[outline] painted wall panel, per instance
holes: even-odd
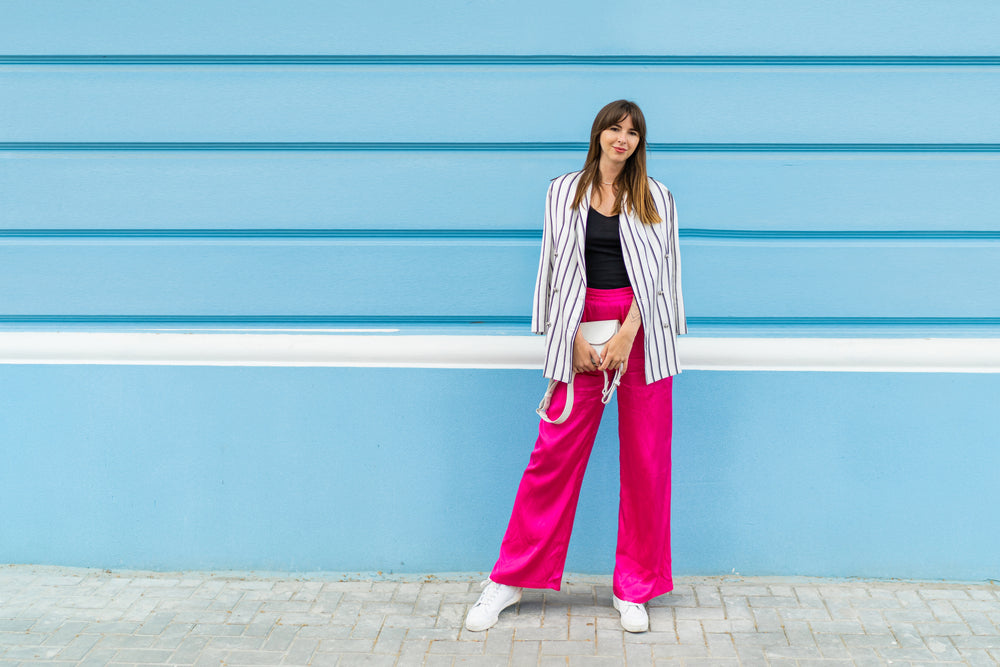
[[[756,0],[752,3],[730,0],[645,2],[632,0],[615,4],[614,16],[623,28],[610,30],[602,17],[607,16],[608,4],[591,0],[576,3],[572,12],[561,2],[469,2],[446,0],[429,6],[381,0],[358,3],[332,3],[321,0],[298,0],[292,12],[281,0],[207,0],[188,7],[164,0],[149,1],[138,5],[127,0],[104,0],[81,5],[71,0],[5,0],[0,3],[5,19],[0,25],[0,42],[14,53],[270,53],[274,54],[357,53],[436,53],[605,54],[609,53],[702,54],[977,54],[996,55],[996,26],[1000,21],[1000,8],[989,0],[888,0],[875,3],[864,0]]]
[[[642,103],[659,142],[1000,142],[994,110],[1000,106],[1000,67],[792,67],[426,67],[341,66],[337,67],[134,67],[7,67],[0,68],[0,87],[7,101],[0,108],[3,141],[342,141],[349,142],[578,141],[587,136],[592,114],[609,100],[626,97]]]
[[[5,561],[167,569],[214,568],[418,572],[490,568],[537,428],[531,399],[545,388],[537,371],[6,366],[0,368],[3,397],[0,442],[9,443],[0,473],[0,551]],[[997,577],[1000,540],[983,512],[1000,501],[991,465],[1000,431],[992,413],[1000,388],[996,375],[685,372],[675,382],[673,529],[674,561],[677,574],[782,574],[977,579]],[[613,562],[617,488],[616,407],[611,404],[584,483],[568,565],[570,571],[608,573]]]
[[[110,244],[99,241],[64,244],[0,245],[0,312],[7,314],[145,315],[396,315],[528,315],[538,260],[537,242],[515,241],[484,243],[469,240],[448,242],[294,241],[273,242],[191,241],[167,242],[126,241]]]
[[[0,192],[18,193],[0,206],[0,229],[419,229],[540,230],[545,189],[550,178],[581,167],[585,154],[578,151],[422,151],[238,152],[0,152]],[[863,154],[723,153],[652,153],[648,170],[675,193],[683,229],[759,230],[991,231],[998,227],[994,212],[1000,209],[1000,157],[994,154]]]
[[[535,240],[248,240],[144,240],[58,242],[13,240],[0,246],[0,313],[7,315],[235,315],[280,316],[296,315],[407,316],[529,316],[538,252]],[[963,241],[859,242],[819,242],[690,240],[683,251],[685,307],[690,317],[994,317],[1000,310],[1000,243]]]
[[[928,243],[800,242],[735,243],[692,241],[683,250],[685,305],[691,315],[839,317],[993,316],[1000,312],[1000,295],[993,287],[995,279],[990,277],[1000,264],[1000,245],[995,243],[955,242]]]

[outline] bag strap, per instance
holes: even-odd
[[[567,420],[572,410],[574,397],[574,376],[567,385],[565,406],[560,416],[553,420],[548,416],[547,411],[559,382],[555,380],[550,380],[548,387],[536,411],[541,419],[551,424],[562,424]],[[609,381],[608,371],[603,371],[604,379],[602,394],[602,403],[606,405],[611,399],[621,380],[621,368],[615,371],[613,379]]]
[[[604,370],[604,384],[602,396],[602,403],[606,405],[611,399],[615,390],[619,386],[621,379],[621,371],[620,367],[616,371],[613,379],[609,385],[608,372]]]
[[[548,387],[536,411],[542,420],[554,424],[563,424],[569,416],[572,409],[573,401],[573,377],[571,380],[567,385],[565,406],[561,415],[554,420],[549,418],[547,414],[547,410],[549,406],[555,390],[559,383],[557,380],[550,380]]]

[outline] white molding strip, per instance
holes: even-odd
[[[243,366],[385,367],[404,368],[540,369],[543,352],[542,336],[442,335],[199,333],[4,332],[0,334],[0,364]],[[1000,373],[1000,339],[940,338],[713,338],[681,337],[679,353],[684,370],[751,371],[931,372]]]

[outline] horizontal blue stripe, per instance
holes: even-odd
[[[474,239],[528,240],[541,238],[541,229],[273,229],[129,229],[0,229],[0,238],[178,238],[263,239],[286,238],[349,239],[447,239],[453,240]],[[1000,230],[735,230],[713,229],[680,229],[680,237],[691,239],[747,240],[891,240],[1000,240]]]
[[[0,282],[4,287],[0,313],[37,315],[176,315],[268,317],[274,315],[426,316],[527,316],[538,263],[538,242],[532,239],[138,239],[10,239],[0,242]],[[684,290],[690,316],[781,317],[990,317],[1000,315],[1000,295],[989,287],[1000,279],[1000,246],[995,242],[930,241],[926,242],[817,241],[761,242],[683,241]]]
[[[83,54],[0,54],[0,65],[157,65],[186,66],[219,65],[250,66],[260,65],[335,66],[556,66],[572,65],[591,66],[864,66],[1000,66],[1000,56],[937,55],[933,56],[907,55],[598,55],[427,54],[347,55],[341,54],[317,55],[274,54],[109,54],[105,55]]]
[[[278,151],[365,152],[388,151],[411,152],[551,152],[571,151],[586,152],[588,144],[584,142],[109,142],[58,142],[24,141],[20,142],[0,142],[0,151],[211,151]],[[1000,143],[723,143],[648,143],[648,152],[655,153],[788,153],[1000,153]]]
[[[143,228],[154,229],[312,229],[432,227],[446,229],[539,229],[546,187],[551,177],[581,167],[585,152],[517,153],[285,153],[113,152],[4,152],[0,169],[0,192],[18,194],[6,197],[0,210],[0,228],[65,229]],[[687,230],[1000,230],[994,211],[1000,210],[1000,153],[843,155],[834,153],[687,154],[655,153],[649,158],[649,173],[668,185],[677,199],[683,233]],[[351,196],[346,197],[330,183],[352,183]]]

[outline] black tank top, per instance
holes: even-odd
[[[600,289],[614,289],[631,286],[624,260],[619,233],[619,219],[617,215],[607,217],[590,207],[587,220],[585,250],[585,262],[588,287]]]

